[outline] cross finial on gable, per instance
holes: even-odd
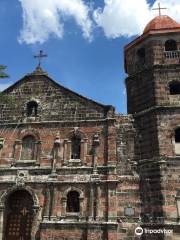
[[[164,10],[168,8],[161,8],[161,4],[159,2],[158,4],[158,8],[151,9],[154,10],[158,10],[159,12],[159,16],[161,16],[161,10]]]
[[[42,58],[44,58],[48,56],[48,55],[43,53],[43,50],[40,50],[39,54],[34,56],[34,58],[38,58],[39,63],[38,61],[38,67],[42,66],[41,65]]]

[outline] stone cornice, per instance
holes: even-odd
[[[147,109],[141,111],[137,113],[133,114],[134,118],[142,116],[146,114],[154,111],[158,111],[161,110],[159,111],[166,110],[176,110],[176,109],[180,110],[180,105],[178,106],[172,105],[174,106],[170,106],[164,105],[166,106],[154,106]]]
[[[110,226],[118,226],[118,223],[116,222],[94,222],[96,221],[90,222],[83,221],[75,222],[74,222],[56,221],[58,220],[54,221],[47,221],[41,222],[41,226],[46,225],[46,226],[48,225],[54,227],[56,225],[69,226],[76,225],[81,226],[79,225],[92,226],[105,226],[103,227]]]
[[[73,126],[79,124],[84,124],[82,123],[88,124],[92,123],[101,124],[108,123],[115,124],[113,123],[117,120],[114,118],[107,118],[103,119],[100,119],[84,120],[66,121],[49,121],[25,122],[10,122],[4,123],[4,120],[2,124],[0,121],[0,127],[3,126],[1,127],[7,126],[5,127],[17,126],[18,124],[18,127],[26,126],[31,125],[47,125],[45,126],[54,125],[63,125],[63,127],[68,125],[72,125]]]

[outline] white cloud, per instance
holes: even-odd
[[[19,0],[21,4],[23,12],[23,28],[20,33],[19,42],[21,43],[25,42],[27,44],[33,44],[38,42],[41,43],[47,41],[50,35],[54,35],[59,38],[63,38],[64,28],[64,22],[67,17],[73,17],[81,29],[84,37],[90,40],[91,38],[92,26],[92,22],[89,16],[89,7],[81,0],[35,0],[37,1],[29,0]]]
[[[121,36],[130,37],[130,36],[142,34],[143,30],[148,22],[155,16],[157,16],[158,12],[152,11],[152,8],[157,7],[159,0],[155,1],[154,5],[150,7],[147,0],[104,0],[105,5],[103,9],[99,8],[94,11],[94,19],[98,26],[102,28],[104,32],[106,37],[111,38],[116,38]],[[180,21],[180,0],[161,0],[161,6],[169,8],[167,10],[163,10],[163,14],[167,14],[175,19]]]
[[[86,2],[91,2],[96,0],[35,0],[19,0],[23,10],[23,27],[20,34],[19,41],[21,43],[25,42],[26,44],[43,43],[52,35],[62,39],[64,32],[64,23],[68,17],[72,17],[80,28],[85,39],[91,40],[92,38],[93,21],[94,19],[94,24],[103,29],[104,33],[107,38],[115,38],[123,36],[128,37],[141,34],[147,23],[154,17],[158,15],[158,12],[152,10],[152,8],[157,7],[159,0],[156,0],[154,4],[150,8],[149,0],[104,0],[104,6],[93,11],[89,4],[89,7]],[[163,10],[163,14],[167,14],[171,17],[180,22],[180,0],[161,0],[161,6],[166,8],[169,10]],[[89,16],[93,13],[93,19]]]

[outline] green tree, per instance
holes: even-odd
[[[1,92],[0,93],[0,103],[11,103],[12,102],[12,98],[8,96]],[[2,65],[0,65],[0,78],[5,78],[9,77],[4,71],[6,68],[6,66]]]
[[[4,71],[6,68],[6,66],[2,65],[0,65],[0,78],[5,78],[9,77]]]

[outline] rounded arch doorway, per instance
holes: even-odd
[[[6,202],[5,211],[5,215],[4,236],[3,240],[31,240],[31,234],[33,218],[33,201],[32,197],[28,191],[24,190],[18,190],[12,193],[11,193]]]

